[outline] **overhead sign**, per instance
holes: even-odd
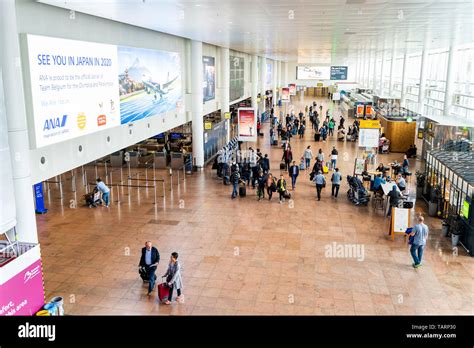
[[[38,148],[135,121],[179,108],[183,100],[181,84],[180,58],[178,53],[70,40],[32,35],[26,35],[28,67],[27,72],[31,94],[31,109],[28,116],[34,129],[33,147]]]
[[[298,66],[297,69],[297,79],[308,80],[329,80],[330,78],[330,67],[328,66]]]
[[[368,128],[377,129],[381,128],[381,125],[380,120],[360,120],[359,128]]]
[[[256,114],[254,109],[250,108],[238,108],[238,141],[257,141],[257,119]]]
[[[229,112],[225,112],[224,115],[224,119],[230,119],[231,117],[231,113]]]
[[[333,80],[347,80],[348,76],[348,67],[346,66],[331,66],[330,73],[330,79]]]
[[[212,128],[212,122],[205,122],[204,125],[204,129],[207,130],[211,130]]]

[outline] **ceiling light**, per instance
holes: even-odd
[[[358,11],[358,15],[362,15],[363,13],[362,9],[359,9]]]
[[[195,4],[196,7],[200,7],[202,5],[200,4]]]
[[[231,21],[229,21],[228,24],[233,24],[233,22]]]
[[[403,10],[398,10],[398,16],[397,16],[399,20],[403,20],[404,18],[404,14]]]

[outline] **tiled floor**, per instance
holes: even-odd
[[[66,180],[64,201],[59,200],[57,188],[51,185],[49,213],[38,217],[38,227],[44,265],[45,288],[47,301],[54,295],[64,295],[66,314],[139,314],[143,315],[252,314],[349,315],[442,314],[474,314],[474,260],[461,249],[458,256],[454,256],[448,239],[440,236],[440,219],[426,218],[431,230],[425,254],[425,266],[415,271],[411,266],[412,261],[402,235],[392,241],[388,236],[388,220],[371,207],[355,207],[347,200],[345,179],[337,200],[331,198],[329,187],[325,189],[321,202],[315,199],[315,189],[304,172],[300,175],[292,201],[280,206],[277,197],[259,202],[251,188],[247,197],[230,200],[231,187],[224,185],[208,167],[203,173],[195,173],[178,184],[175,172],[171,192],[168,173],[159,173],[166,177],[166,195],[153,205],[153,189],[123,189],[118,205],[116,191],[110,208],[74,207],[69,172]],[[183,270],[185,303],[168,306],[159,304],[156,297],[149,298],[137,271],[140,250],[146,240],[152,240],[159,249],[162,259],[157,274],[164,274],[169,253],[179,251]],[[311,145],[315,153],[320,146],[327,156],[334,144],[341,155],[338,164],[344,176],[352,172],[357,149],[355,143],[341,143],[334,140],[318,144],[312,141],[312,132],[308,130],[303,140],[292,139],[293,153],[299,157],[307,145]],[[364,249],[364,259],[325,257],[325,247],[333,243],[360,244]],[[279,174],[280,149],[269,145],[267,123],[264,127],[265,137],[260,139],[259,147],[270,156],[273,173]],[[402,154],[379,155],[379,161],[386,163],[402,158]],[[425,202],[417,202],[416,211],[426,211]],[[88,167],[89,179],[94,177],[94,168]],[[119,171],[114,172],[114,182],[118,181]],[[412,160],[412,166],[419,167],[421,163]],[[163,193],[160,185],[157,196]]]

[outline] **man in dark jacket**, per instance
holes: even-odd
[[[265,155],[261,162],[261,166],[264,174],[266,175],[269,172],[270,168],[270,160],[269,162],[268,154],[265,154]]]
[[[292,190],[296,189],[295,188],[297,178],[299,174],[299,167],[297,166],[295,161],[293,161],[292,165],[289,170],[289,173],[291,178],[292,186]]]
[[[292,152],[290,148],[288,147],[284,152],[282,158],[282,159],[285,163],[285,170],[287,170],[289,171],[290,164],[292,161]]]
[[[139,266],[140,267],[144,268],[149,279],[148,296],[150,296],[155,286],[156,277],[155,273],[160,260],[160,255],[157,248],[153,247],[151,241],[147,241],[144,248],[142,248],[142,251]]]
[[[236,198],[238,194],[238,187],[240,180],[240,175],[238,169],[231,174],[230,180],[233,186],[232,197],[232,199]]]

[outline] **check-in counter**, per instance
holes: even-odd
[[[182,152],[171,152],[171,168],[174,169],[182,169],[182,168],[184,164],[184,156]]]
[[[154,155],[154,160],[155,168],[158,169],[165,169],[167,166],[167,157],[165,152],[161,151],[157,151]]]
[[[123,151],[117,151],[119,152],[115,152],[110,155],[111,166],[114,167],[121,167],[123,164]]]

